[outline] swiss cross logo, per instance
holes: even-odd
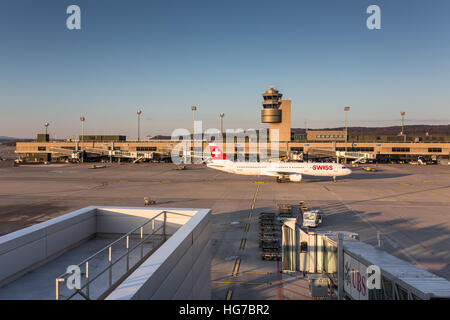
[[[215,148],[212,152],[212,153],[214,156],[216,158],[220,156],[221,152],[219,149]]]
[[[226,157],[222,150],[219,147],[215,146],[210,146],[210,150],[212,159],[217,160],[226,160]]]

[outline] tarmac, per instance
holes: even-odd
[[[280,261],[262,261],[260,257],[258,216],[259,212],[275,212],[279,203],[290,203],[298,213],[298,202],[302,200],[309,207],[320,207],[325,213],[324,223],[319,229],[357,232],[361,240],[376,246],[378,231],[384,234],[384,249],[390,253],[446,279],[450,279],[450,218],[450,166],[372,165],[378,172],[365,172],[358,168],[352,168],[353,174],[340,178],[335,184],[329,177],[304,177],[301,183],[288,182],[278,183],[271,177],[240,176],[216,171],[203,165],[187,165],[187,170],[175,170],[176,165],[163,163],[117,164],[106,164],[106,168],[90,169],[91,163],[77,164],[24,165],[17,167],[0,166],[0,235],[14,231],[89,205],[132,206],[144,206],[144,196],[156,201],[156,206],[211,208],[213,225],[211,270],[212,282],[212,298],[220,300],[227,299],[311,299],[307,281],[299,274],[280,274]]]

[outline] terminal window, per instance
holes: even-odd
[[[428,148],[428,152],[435,152],[440,153],[442,152],[442,148]]]
[[[410,148],[400,148],[402,147],[397,148],[393,147],[392,150],[392,152],[410,152]]]
[[[136,151],[156,151],[157,148],[155,147],[136,147]]]
[[[349,150],[347,151],[356,152],[373,152],[374,150],[374,148],[372,147],[352,147],[347,149]]]
[[[372,147],[348,147],[347,150],[349,152],[373,152],[374,150],[374,148]],[[346,148],[344,147],[336,147],[336,151],[346,151]]]
[[[38,146],[38,151],[46,151],[46,147],[44,146]]]
[[[344,135],[336,135],[338,134],[332,135],[326,135],[320,134],[316,136],[318,137],[316,138],[344,138]]]

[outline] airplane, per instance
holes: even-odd
[[[343,164],[335,163],[320,163],[298,162],[234,162],[227,159],[226,156],[218,146],[211,144],[209,144],[211,157],[207,162],[207,167],[229,173],[245,175],[260,175],[277,177],[278,184],[284,180],[288,180],[294,182],[300,182],[302,179],[302,175],[317,176],[331,176],[336,183],[336,176],[344,176],[349,175],[352,171]]]

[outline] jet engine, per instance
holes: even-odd
[[[300,182],[302,179],[302,175],[300,174],[293,174],[289,175],[289,180],[293,182]]]

